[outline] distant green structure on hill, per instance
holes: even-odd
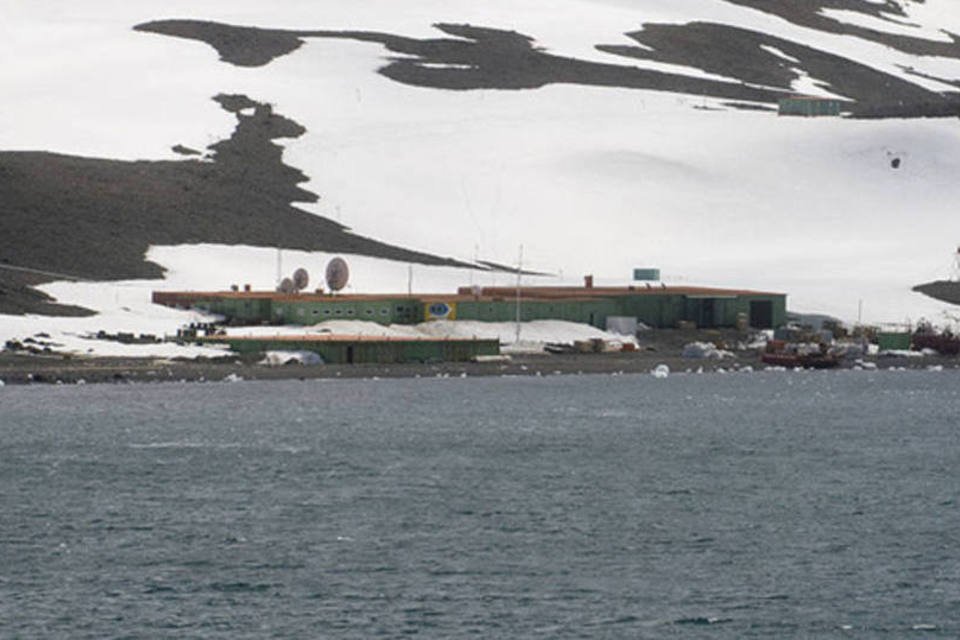
[[[787,98],[780,99],[778,103],[778,115],[785,116],[801,116],[808,117],[831,116],[841,116],[843,101],[836,99],[824,98],[809,96],[794,96]]]
[[[153,302],[175,308],[194,309],[223,316],[228,324],[312,325],[327,320],[363,320],[385,324],[413,324],[434,320],[470,320],[495,322],[525,321],[542,320],[564,320],[606,329],[609,318],[633,318],[655,329],[685,326],[704,328],[736,327],[775,328],[786,323],[786,295],[780,293],[700,287],[682,287],[646,284],[621,287],[462,287],[454,294],[425,294],[413,295],[391,294],[373,295],[239,291],[217,292],[153,292]]]

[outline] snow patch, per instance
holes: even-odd
[[[681,357],[693,359],[718,359],[731,358],[735,357],[733,353],[729,351],[717,348],[714,344],[706,342],[692,342],[685,345],[682,350]]]
[[[903,22],[901,17],[885,13],[883,18],[873,16],[850,10],[827,8],[822,8],[817,12],[822,16],[843,24],[852,25],[885,33],[933,41],[950,43],[953,39],[941,28],[932,28],[916,23]]]
[[[323,364],[323,360],[317,353],[309,351],[297,351],[278,350],[274,351],[267,351],[264,358],[259,364],[269,366],[281,366],[291,364],[295,364],[311,366],[319,365]]]
[[[664,364],[658,364],[651,372],[651,374],[654,378],[663,379],[667,378],[670,374],[670,369],[668,365]]]
[[[790,56],[779,49],[773,46],[769,45],[760,45],[760,49],[772,54],[784,60],[794,63],[799,64],[800,60],[791,56]]]
[[[589,325],[557,320],[540,320],[520,323],[520,337],[517,341],[517,324],[510,322],[488,322],[461,320],[441,320],[412,325],[385,325],[364,321],[334,320],[307,326],[283,326],[229,327],[225,329],[228,335],[257,337],[327,335],[370,336],[397,338],[422,338],[439,339],[448,338],[498,340],[504,353],[519,353],[542,352],[547,344],[564,344],[571,345],[579,341],[600,339],[610,344],[621,345],[626,342],[636,343],[634,338],[606,332]]]

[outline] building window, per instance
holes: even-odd
[[[351,308],[348,308],[346,312],[346,315],[350,316],[354,316],[355,314],[355,309]]]
[[[328,308],[327,308],[323,310],[323,314],[326,316],[328,316],[331,314],[331,310]]]
[[[380,315],[385,317],[389,315],[389,309],[386,307],[384,307],[380,309]]]
[[[374,311],[371,309],[366,309],[365,312],[365,314],[369,316],[373,316],[374,315]]]
[[[337,308],[334,313],[339,316],[343,314],[343,310],[341,308]]]

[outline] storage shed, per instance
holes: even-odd
[[[843,100],[808,96],[794,96],[787,98],[780,99],[778,105],[778,115],[813,117],[824,116],[840,116],[842,108]]]

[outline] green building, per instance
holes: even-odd
[[[494,322],[515,321],[519,315],[521,321],[544,320],[564,320],[605,328],[607,317],[632,317],[653,328],[671,328],[684,323],[703,328],[749,326],[756,328],[775,328],[786,322],[786,295],[777,293],[693,287],[647,286],[621,287],[524,287],[519,290],[510,287],[462,288],[453,295],[371,295],[289,294],[270,292],[153,292],[153,302],[177,308],[192,308],[222,316],[228,324],[314,325],[322,321],[344,319],[369,321],[384,324],[413,324],[433,320],[472,320]]]
[[[418,362],[422,363],[470,361],[482,356],[496,356],[500,354],[499,341],[495,339],[419,338],[400,338],[392,337],[325,335],[259,337],[214,335],[196,337],[191,340],[201,344],[227,344],[232,351],[243,354],[258,354],[270,351],[309,351],[318,354],[327,364],[377,363],[381,364]]]
[[[787,98],[780,99],[778,103],[778,115],[811,117],[826,116],[840,116],[842,108],[843,100],[806,96],[794,96]]]

